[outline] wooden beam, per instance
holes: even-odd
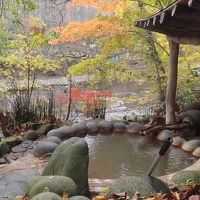
[[[177,81],[178,63],[179,45],[179,44],[171,40],[169,40],[170,54],[170,58],[168,72],[168,81],[166,99],[166,124],[170,124],[175,123],[175,102],[177,85]]]
[[[179,37],[167,36],[167,39],[175,42],[181,44],[185,44],[196,45],[200,45],[200,36],[199,38],[191,37]]]

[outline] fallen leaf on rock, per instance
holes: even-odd
[[[64,200],[68,200],[69,199],[69,195],[64,193],[61,198]]]
[[[15,156],[14,157],[13,155],[12,160],[17,160],[19,158]]]
[[[29,200],[28,196],[26,195],[24,196],[16,196],[17,199],[28,200]]]
[[[92,199],[93,200],[108,200],[108,197],[106,196],[97,196]]]

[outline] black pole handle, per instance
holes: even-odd
[[[159,155],[162,156],[164,155],[169,148],[172,143],[173,143],[173,139],[170,137],[169,136],[162,146],[159,152]]]

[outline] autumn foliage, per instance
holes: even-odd
[[[105,109],[106,103],[106,98],[109,97],[113,96],[111,91],[102,91],[86,90],[82,90],[78,87],[74,87],[71,91],[71,100],[73,101],[73,105],[76,103],[82,103],[82,107],[84,110],[84,114],[87,115],[95,114],[95,112],[99,112],[100,110]],[[58,103],[64,103],[64,104],[69,102],[69,97],[65,94],[58,94],[56,95],[55,96],[55,102]]]

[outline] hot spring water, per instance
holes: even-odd
[[[144,137],[136,135],[114,133],[116,134],[106,135],[86,136],[85,139],[88,144],[89,148],[89,177],[92,178],[107,179],[118,178],[122,176],[133,175],[145,175],[148,169],[158,153],[160,149],[162,143],[158,141],[153,138],[148,137]],[[192,156],[178,148],[171,146],[170,148],[163,157],[160,161],[155,170],[152,174],[154,176],[160,176],[172,173],[183,169],[189,166],[195,162],[195,160]]]

